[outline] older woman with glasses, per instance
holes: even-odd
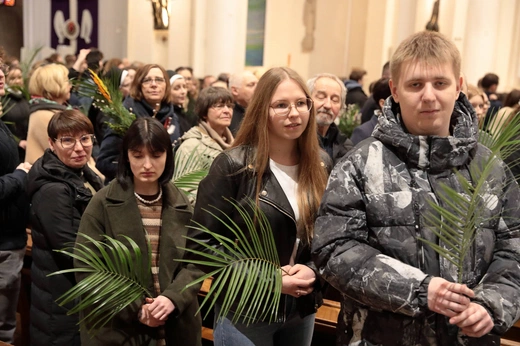
[[[310,257],[310,249],[315,218],[327,180],[326,162],[330,164],[330,158],[320,148],[316,134],[316,122],[312,99],[304,82],[296,72],[288,68],[273,68],[266,72],[259,81],[232,148],[223,152],[215,158],[207,176],[200,184],[192,222],[231,239],[235,239],[231,231],[205,210],[208,205],[215,207],[234,222],[237,228],[247,229],[242,215],[227,200],[236,200],[238,204],[245,205],[252,200],[262,210],[271,226],[280,262],[285,272],[282,278],[282,293],[279,309],[280,320],[272,323],[259,321],[247,325],[240,322],[233,325],[233,313],[214,323],[214,342],[216,346],[227,345],[265,345],[302,346],[311,344],[316,309],[322,303],[318,275]],[[224,249],[221,243],[207,234],[191,228],[188,235],[199,242],[188,242],[188,247],[201,251],[208,251],[200,243],[210,244],[217,249]],[[215,269],[201,264],[199,268],[208,273]],[[249,209],[251,218],[256,218],[254,211]],[[216,302],[216,311],[220,310],[220,303]]]
[[[87,163],[91,156],[94,138],[92,125],[88,118],[78,110],[64,110],[55,114],[51,119],[47,129],[49,148],[34,164],[28,175],[28,192],[32,205],[32,236],[33,242],[31,275],[32,279],[30,321],[31,345],[80,345],[80,339],[77,315],[67,315],[67,310],[74,306],[59,307],[55,301],[59,297],[76,283],[74,274],[64,274],[50,277],[46,276],[55,271],[73,268],[73,258],[54,252],[74,244],[82,215],[93,194],[103,186],[101,179],[88,167]]]
[[[185,162],[191,156],[204,156],[208,161],[213,161],[217,155],[232,145],[234,137],[228,127],[231,122],[233,114],[233,98],[231,94],[228,90],[217,87],[208,87],[202,90],[197,100],[195,109],[199,119],[198,125],[192,128],[180,139],[181,143],[176,152],[176,159],[180,162]],[[197,191],[194,191],[195,196]]]
[[[179,121],[177,116],[174,111],[171,98],[171,87],[168,75],[164,68],[156,64],[147,64],[138,69],[130,89],[130,94],[124,101],[123,105],[134,114],[138,117],[151,117],[160,121],[167,130],[172,142],[178,139],[180,135]],[[112,131],[107,131],[101,145],[100,152],[96,166],[105,176],[107,181],[111,180],[115,177],[117,170],[117,162],[122,138]]]

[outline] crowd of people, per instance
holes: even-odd
[[[326,297],[342,301],[337,330],[337,345],[499,345],[501,336],[520,318],[520,189],[515,179],[514,162],[497,159],[482,194],[486,215],[493,215],[478,226],[463,265],[466,274],[459,281],[458,269],[435,249],[450,249],[426,220],[436,205],[446,207],[442,194],[444,185],[464,193],[459,176],[472,178],[473,169],[487,160],[491,152],[477,141],[480,133],[492,136],[501,132],[520,111],[520,91],[512,90],[503,101],[497,93],[498,77],[490,72],[475,87],[463,79],[460,54],[453,42],[436,32],[419,32],[403,41],[383,68],[381,78],[371,84],[369,96],[363,90],[366,71],[356,68],[345,81],[330,73],[319,73],[305,82],[298,72],[286,67],[273,67],[260,76],[248,71],[196,78],[191,67],[166,68],[157,64],[129,63],[128,59],[105,59],[98,49],[86,49],[64,59],[56,54],[27,71],[0,53],[0,340],[12,343],[16,324],[16,306],[27,237],[26,228],[31,228],[32,246],[30,329],[31,345],[201,345],[201,319],[197,297],[200,285],[184,286],[214,269],[202,262],[202,252],[223,251],[223,244],[194,225],[233,239],[232,231],[207,212],[208,206],[217,208],[242,230],[248,229],[243,213],[228,202],[257,207],[244,210],[255,220],[260,209],[271,226],[275,246],[283,274],[278,320],[270,323],[256,319],[252,324],[236,322],[234,311],[213,322],[214,345],[311,345],[316,312]],[[97,240],[126,234],[152,259],[147,287],[154,297],[138,300],[118,313],[94,336],[87,333],[89,325],[77,325],[82,316],[66,314],[73,304],[59,306],[55,300],[89,274],[47,276],[55,271],[85,267],[82,262],[54,251],[73,245],[99,250],[77,234],[85,234]],[[108,125],[111,121],[84,91],[99,76],[114,84],[123,97],[122,105],[137,117],[123,135]],[[176,160],[185,161],[197,157],[212,165],[196,189],[182,191],[172,182]],[[342,133],[338,121],[351,103],[359,107],[360,125],[350,134]],[[173,260],[192,259],[196,265]],[[213,307],[218,316],[222,300]]]

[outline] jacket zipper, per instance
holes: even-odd
[[[414,214],[414,226],[416,235],[416,239],[417,238],[421,237],[421,227],[419,205],[415,197],[411,197],[413,198],[412,202],[412,206]],[[425,262],[424,247],[424,243],[417,239],[419,244],[419,248],[418,259],[419,269],[423,271],[425,270]],[[411,187],[418,190],[418,185],[410,171],[411,179]],[[412,190],[412,196],[414,196],[414,192]]]
[[[292,215],[285,210],[278,206],[272,202],[260,196],[259,195],[259,200],[260,200],[276,209],[277,210],[288,217],[294,222],[295,226],[296,228],[297,226],[296,221],[292,216]],[[287,319],[287,299],[284,299],[283,313],[281,323],[285,323]]]

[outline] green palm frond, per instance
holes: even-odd
[[[8,113],[15,105],[8,96],[7,94],[0,98],[0,119]]]
[[[220,313],[215,318],[220,319],[233,310],[234,315],[233,324],[240,320],[244,323],[267,320],[272,321],[276,320],[281,295],[282,283],[282,274],[273,234],[269,223],[265,215],[251,199],[245,207],[234,201],[226,199],[237,211],[246,223],[247,229],[242,231],[229,215],[205,210],[225,226],[234,235],[235,241],[212,231],[200,224],[194,228],[212,236],[222,246],[217,248],[196,239],[188,237],[186,238],[202,246],[205,250],[201,251],[183,248],[188,253],[192,253],[205,259],[201,260],[182,259],[178,261],[214,267],[215,270],[188,284],[186,288],[199,283],[210,277],[214,277],[211,287],[200,307],[199,312],[207,303],[209,312],[219,298],[222,303]],[[254,211],[253,216],[248,213],[248,208]]]
[[[28,86],[31,72],[31,69],[36,58],[39,54],[40,52],[43,48],[43,46],[37,48],[32,50],[32,51],[27,59],[23,59],[20,63],[20,67],[22,71],[23,80],[25,86]]]
[[[186,193],[188,197],[194,197],[194,191],[196,191],[201,180],[207,176],[212,160],[206,155],[204,155],[204,151],[200,152],[196,146],[189,156],[175,154],[174,165],[174,174],[172,180],[176,186]]]
[[[114,76],[110,79],[103,80],[93,71],[89,69],[92,80],[75,80],[73,83],[78,92],[82,96],[93,98],[93,106],[101,110],[104,114],[108,116],[109,120],[106,124],[116,133],[123,136],[135,119],[135,115],[123,106],[123,96],[119,88],[119,80]]]
[[[477,230],[484,224],[501,215],[492,216],[486,215],[487,207],[493,203],[492,199],[502,197],[495,195],[496,191],[488,191],[489,187],[487,183],[493,178],[495,168],[501,164],[499,160],[505,160],[512,154],[520,150],[520,116],[515,116],[506,124],[498,124],[499,120],[495,117],[489,124],[487,128],[480,131],[479,142],[489,149],[490,153],[483,163],[478,164],[474,161],[469,165],[470,181],[459,172],[455,173],[460,184],[462,191],[457,191],[445,184],[441,184],[441,190],[438,196],[438,204],[433,201],[428,201],[433,210],[425,215],[426,222],[433,232],[439,239],[438,245],[420,237],[420,240],[432,247],[436,252],[458,268],[458,281],[462,282],[464,273],[463,263],[473,244]],[[514,181],[504,181],[504,187],[509,184]],[[489,129],[501,129],[489,133]]]
[[[69,256],[82,263],[84,267],[74,268],[55,272],[49,275],[56,275],[68,273],[88,273],[87,277],[83,279],[57,299],[57,303],[62,306],[71,302],[80,302],[67,312],[69,314],[75,314],[83,311],[86,313],[79,323],[89,325],[89,332],[94,333],[105,325],[116,315],[125,308],[133,303],[146,297],[152,297],[151,293],[147,290],[146,285],[151,274],[151,250],[148,251],[148,266],[142,267],[142,252],[136,243],[129,237],[121,235],[128,242],[129,246],[121,241],[105,236],[98,241],[83,233],[78,233],[78,237],[82,237],[87,240],[87,244],[77,243],[75,250],[70,249],[56,250],[58,252]]]

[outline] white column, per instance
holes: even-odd
[[[194,5],[195,16],[193,62],[194,69],[197,76],[202,76],[208,74],[217,75],[222,72],[227,72],[232,73],[236,71],[243,70],[245,66],[245,56],[247,21],[247,1],[239,0],[195,0]]]
[[[395,13],[396,28],[394,36],[394,43],[392,49],[392,54],[400,43],[409,36],[415,32],[415,28],[416,8],[417,2],[414,0],[399,0],[397,5],[397,9]]]
[[[492,71],[500,76],[500,82],[498,88],[498,92],[509,92],[513,88],[515,84],[511,77],[514,76],[514,69],[510,69],[511,60],[518,61],[518,56],[515,51],[515,49],[518,45],[519,31],[514,32],[515,25],[518,25],[518,20],[517,13],[515,13],[515,4],[519,2],[516,0],[500,0],[497,6],[499,9],[499,15],[497,35],[494,39],[494,41],[499,43],[495,45],[495,49],[493,53],[494,59],[494,67]],[[508,42],[511,44],[504,44],[504,42]]]
[[[476,85],[479,78],[483,77],[486,72],[494,72],[496,52],[497,47],[496,43],[500,17],[500,5],[497,1],[491,7],[489,2],[484,0],[471,0],[468,5],[466,29],[465,33],[463,59],[465,68],[465,72],[468,82]]]
[[[192,1],[184,0],[170,0],[171,11],[169,31],[168,50],[168,62],[167,68],[174,69],[181,66],[192,66],[193,44],[192,22],[196,22],[192,20]],[[198,71],[195,70],[196,77],[199,77]]]
[[[364,52],[364,58],[362,67],[367,71],[363,88],[368,95],[368,89],[370,82],[378,80],[381,76],[382,67],[388,58],[388,52],[390,47],[394,21],[393,20],[395,8],[395,0],[389,0],[383,1],[377,0],[369,0],[368,3],[367,13],[370,13],[366,20],[366,34],[365,38],[366,42]]]
[[[128,57],[130,61],[140,61],[146,63],[163,63],[156,55],[156,39],[153,26],[154,25],[153,16],[152,5],[150,1],[128,1]]]
[[[40,53],[36,56],[34,61],[40,60],[48,56],[54,52],[54,50],[50,49],[51,41],[50,32],[51,34],[51,4],[50,0],[25,0],[23,5],[23,16],[24,24],[23,37],[24,35],[23,47],[21,51],[21,61],[29,59],[35,51],[37,49],[41,48]]]
[[[98,26],[98,47],[104,55],[104,59],[119,58],[123,58],[128,56],[128,37],[127,33],[129,28],[128,21],[128,9],[130,1],[122,0],[112,0],[108,1],[98,1],[98,22],[93,24]]]

